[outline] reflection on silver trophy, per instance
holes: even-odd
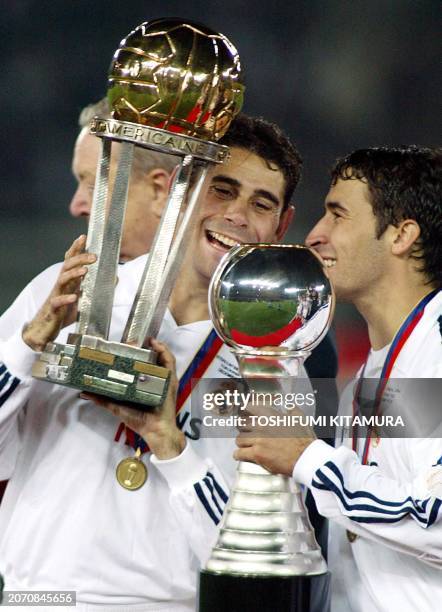
[[[210,311],[215,329],[237,358],[241,374],[250,388],[273,393],[278,389],[294,389],[303,362],[326,334],[332,319],[334,307],[334,294],[319,257],[308,248],[292,245],[241,245],[231,250],[220,263],[212,280],[210,291]],[[303,503],[301,492],[291,478],[272,474],[256,464],[239,462],[237,476],[222,522],[218,540],[200,580],[200,612],[228,609],[219,604],[214,607],[211,593],[217,590],[217,578],[225,592],[229,591],[229,581],[225,578],[231,576],[232,590],[242,591],[249,578],[253,582],[261,578],[298,577],[306,582],[309,578],[326,574],[327,568]],[[275,592],[282,587],[275,582]],[[265,586],[271,588],[271,579]]]
[[[112,112],[112,119],[94,118],[89,131],[101,139],[102,147],[98,166],[86,249],[98,256],[97,262],[91,266],[82,284],[77,328],[65,344],[49,343],[34,366],[33,375],[37,378],[102,394],[115,399],[134,403],[145,409],[162,404],[167,390],[169,371],[156,365],[156,353],[148,347],[149,339],[157,335],[191,230],[197,203],[209,167],[224,160],[228,154],[227,148],[215,143],[228,129],[231,121],[241,108],[244,88],[241,82],[241,70],[237,50],[226,37],[201,25],[174,19],[161,19],[141,24],[124,39],[115,53],[110,67],[108,97]],[[167,204],[150,252],[121,342],[108,341],[122,230],[135,145],[176,156],[177,167]],[[114,185],[108,184],[112,145],[120,142],[120,151]]]

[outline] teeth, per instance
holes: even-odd
[[[328,258],[323,259],[325,267],[330,267],[328,268],[335,266],[336,262],[336,260]]]
[[[239,242],[232,239],[226,236],[217,233],[212,231],[208,231],[209,235],[214,238],[218,241],[226,246],[231,247],[235,246],[239,244]]]

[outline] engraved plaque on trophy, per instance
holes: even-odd
[[[199,612],[247,612],[258,609],[264,612],[321,612],[326,609],[329,590],[329,573],[303,503],[302,492],[291,478],[273,474],[253,463],[239,462],[236,479],[221,522],[218,540],[200,577]],[[211,315],[215,329],[237,358],[241,375],[250,389],[273,394],[278,390],[285,392],[296,387],[302,363],[327,332],[334,311],[334,293],[319,256],[306,247],[294,245],[240,245],[229,252],[220,263],[212,279],[209,296]]]
[[[172,19],[161,19],[141,24],[124,39],[115,53],[110,67],[108,97],[112,111],[110,119],[94,118],[89,131],[101,139],[101,154],[98,166],[86,248],[97,256],[97,262],[90,266],[82,284],[77,328],[65,344],[49,343],[34,365],[33,374],[36,378],[97,393],[147,409],[162,404],[167,390],[169,371],[156,364],[156,354],[148,345],[148,340],[157,335],[190,234],[199,195],[209,168],[215,163],[222,163],[229,153],[227,147],[217,144],[242,106],[244,88],[241,82],[241,70],[237,50],[226,37],[199,24]],[[150,252],[121,342],[112,342],[108,340],[131,166],[135,146],[177,156],[180,162],[172,183],[168,200]],[[110,198],[109,169],[114,142],[120,145],[116,175]]]

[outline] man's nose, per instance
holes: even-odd
[[[325,220],[322,217],[318,222],[312,229],[307,236],[305,240],[305,245],[311,248],[316,248],[327,243],[328,241],[328,234]]]
[[[78,217],[85,216],[89,217],[91,209],[92,201],[92,194],[88,190],[81,186],[78,187],[74,194],[70,203],[69,208],[70,214],[74,217]]]
[[[227,207],[224,213],[224,218],[228,221],[235,225],[243,227],[247,227],[248,223],[247,212],[247,202],[244,200],[238,197],[228,203]]]

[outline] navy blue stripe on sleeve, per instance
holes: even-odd
[[[213,522],[217,525],[219,524],[220,520],[215,514],[212,509],[206,497],[205,496],[201,486],[199,483],[195,483],[194,486],[195,492],[196,490],[197,495]]]
[[[210,492],[213,502],[215,505],[221,516],[223,511],[220,506],[217,500],[215,495],[214,488],[208,477],[206,476],[203,480]]]
[[[440,499],[436,499],[434,503],[430,512],[428,523],[428,526],[430,526],[436,521],[440,508],[442,504],[442,500]]]
[[[215,478],[211,472],[207,472],[207,476],[211,479],[217,492],[221,499],[226,504],[228,500],[228,496],[224,491]]]
[[[20,380],[10,374],[10,373],[4,365],[5,364],[0,364],[0,407],[4,404],[19,384]]]
[[[400,507],[411,502],[415,507],[417,512],[425,513],[428,500],[421,502],[421,500],[414,500],[409,496],[403,500],[398,502],[388,500],[384,500],[366,491],[356,491],[352,492],[345,488],[343,475],[339,470],[336,465],[331,462],[325,466],[330,468],[336,475],[341,483],[344,494],[348,497],[354,499],[360,497],[370,499],[381,506],[394,507]]]
[[[317,480],[312,480],[312,487],[322,490],[328,490],[334,493],[338,498],[347,512],[348,518],[357,522],[375,523],[396,522],[409,515],[424,527],[429,527],[436,521],[442,501],[434,498],[428,498],[424,500],[415,500],[408,496],[401,501],[393,501],[381,499],[370,492],[361,490],[351,491],[344,486],[344,478],[338,467],[332,462],[328,462],[315,473]]]

